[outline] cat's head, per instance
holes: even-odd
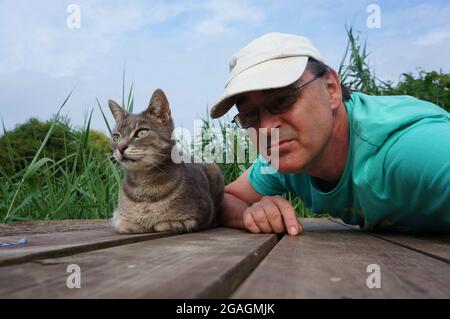
[[[114,158],[124,167],[129,170],[140,170],[154,167],[159,165],[170,157],[171,152],[174,142],[170,137],[174,128],[168,101],[164,93],[161,89],[157,89],[151,97],[149,105],[146,110],[139,114],[133,114],[126,111],[113,100],[109,100],[108,104],[116,122],[116,125],[112,133],[112,146]]]

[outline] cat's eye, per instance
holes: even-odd
[[[119,133],[115,133],[114,135],[113,133],[112,140],[114,143],[118,143],[120,141],[121,135]]]
[[[137,131],[135,135],[135,137],[140,138],[146,137],[149,133],[149,130],[147,129],[141,129]]]

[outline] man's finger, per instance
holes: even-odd
[[[292,235],[296,235],[300,234],[301,230],[302,229],[300,224],[297,220],[295,211],[293,207],[288,201],[283,198],[279,196],[274,196],[273,199],[274,202],[278,207],[283,217],[284,223],[289,234]]]
[[[262,230],[258,227],[253,219],[252,213],[250,208],[249,208],[244,212],[243,217],[243,223],[246,229],[253,233],[260,233],[261,231]]]
[[[275,233],[282,233],[286,230],[284,225],[282,216],[280,211],[278,207],[271,199],[265,197],[260,201],[262,208],[263,206],[268,221],[272,229]]]
[[[257,202],[253,204],[252,215],[253,215],[253,219],[262,232],[267,233],[271,233],[272,231],[271,225],[267,219],[266,213],[263,207],[260,202]]]

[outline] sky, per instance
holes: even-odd
[[[298,0],[256,0],[128,1],[90,0],[83,1],[27,0],[0,0],[0,116],[8,130],[34,116],[44,121],[52,117],[71,90],[72,95],[62,111],[75,126],[82,126],[89,111],[94,108],[92,128],[108,132],[96,102],[97,98],[105,111],[109,121],[114,123],[106,102],[111,98],[122,103],[122,76],[124,69],[126,92],[133,83],[135,98],[135,112],[145,110],[154,89],[162,88],[168,97],[176,126],[192,129],[194,120],[207,117],[207,108],[212,106],[222,94],[228,74],[228,63],[231,56],[252,40],[268,32],[292,33],[308,37],[320,51],[329,65],[337,68],[343,56],[347,42],[346,25],[352,25],[367,42],[371,65],[377,77],[383,80],[397,81],[401,73],[413,72],[417,69],[450,71],[450,1],[432,1]],[[366,22],[373,15],[372,3],[379,8],[379,25],[374,25]]]

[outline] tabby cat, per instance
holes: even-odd
[[[222,176],[216,164],[192,163],[173,163],[171,155],[176,142],[171,138],[174,126],[168,101],[163,91],[159,89],[153,93],[148,108],[140,114],[130,114],[111,99],[108,103],[116,123],[112,136],[112,146],[114,159],[119,162],[126,172],[120,190],[118,206],[113,215],[113,226],[119,233],[134,233],[172,231],[187,232],[205,229],[217,225],[217,216],[224,193],[224,185]]]

